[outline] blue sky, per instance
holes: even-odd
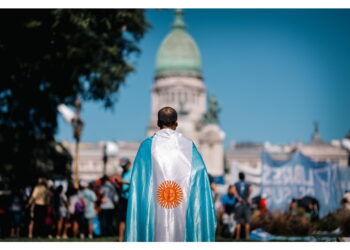
[[[313,10],[293,9],[185,9],[185,20],[189,32],[195,40],[201,52],[204,77],[208,92],[217,96],[222,110],[220,114],[220,123],[226,134],[226,146],[231,140],[260,142],[267,141],[274,143],[289,143],[299,140],[308,143],[313,129],[312,124],[316,119],[320,124],[320,132],[324,139],[329,140],[337,138],[343,138],[350,128],[350,10],[342,9],[317,9]],[[146,10],[146,17],[153,26],[140,43],[141,55],[136,58],[136,71],[127,78],[126,85],[121,88],[118,101],[113,111],[104,110],[101,103],[84,103],[82,116],[85,123],[82,141],[97,142],[101,140],[141,140],[145,138],[150,114],[150,93],[153,82],[156,52],[162,40],[170,30],[173,19],[173,10]],[[59,117],[59,128],[56,138],[60,140],[72,140],[72,128]]]

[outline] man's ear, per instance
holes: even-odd
[[[157,124],[157,125],[160,129],[161,125],[160,127],[160,121],[158,119]]]
[[[175,127],[179,126],[178,125],[178,121],[175,122]]]

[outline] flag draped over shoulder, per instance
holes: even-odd
[[[176,131],[169,129],[162,129],[153,136],[146,139],[141,144],[133,165],[129,196],[126,226],[126,241],[215,241],[216,218],[213,201],[206,167],[201,156],[193,142]]]

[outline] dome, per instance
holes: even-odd
[[[175,10],[175,20],[172,26],[172,31],[166,36],[161,45],[159,49],[157,54],[156,65],[156,77],[161,77],[181,75],[187,76],[198,77],[202,77],[201,70],[201,58],[199,50],[195,42],[191,36],[186,32],[186,26],[183,20],[183,14],[182,10]]]

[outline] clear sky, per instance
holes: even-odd
[[[226,146],[231,140],[260,142],[267,141],[274,143],[290,143],[298,140],[309,142],[315,119],[319,122],[321,136],[327,140],[343,138],[350,128],[350,10],[342,9],[323,10],[319,9],[314,10],[288,9],[283,10],[253,9],[185,9],[185,20],[189,32],[195,40],[201,52],[204,77],[208,92],[217,96],[222,110],[220,114],[220,123],[226,134]],[[170,30],[173,19],[173,10],[146,10],[146,16],[152,27],[140,43],[142,53],[136,60],[136,72],[129,76],[125,85],[121,89],[114,111],[105,111],[100,103],[83,103],[82,119],[86,122],[81,141],[96,142],[103,140],[141,140],[145,138],[150,114],[150,92],[154,74],[156,53],[161,42]],[[72,128],[59,117],[59,128],[57,139],[72,140]]]

